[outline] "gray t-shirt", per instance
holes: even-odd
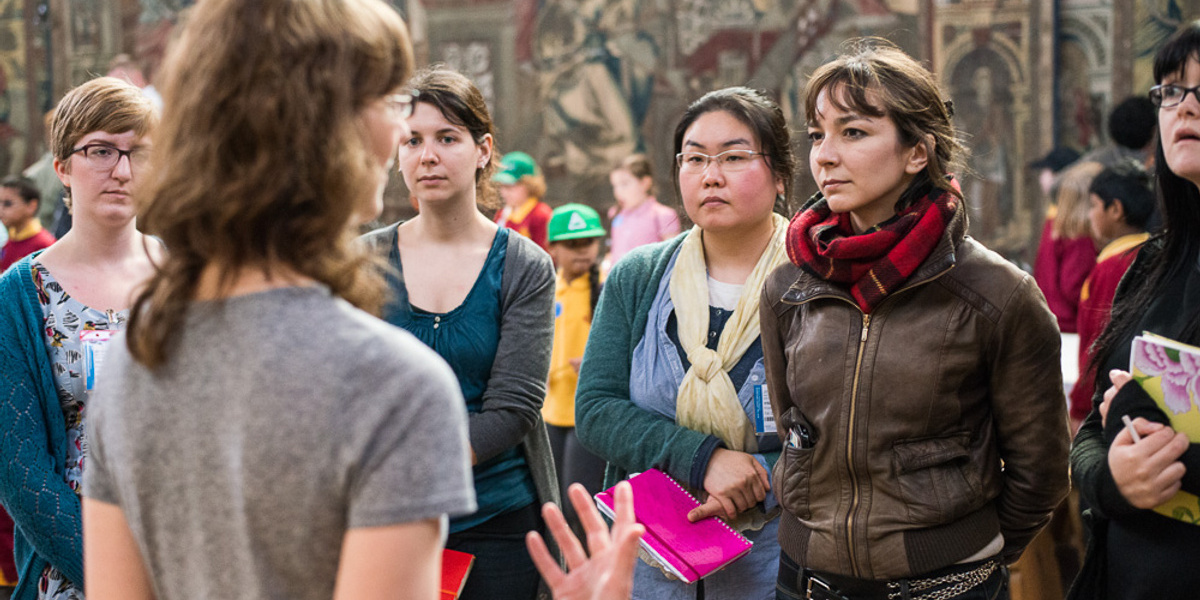
[[[348,528],[383,526],[475,511],[464,404],[451,369],[431,350],[408,334],[331,297],[325,288],[301,287],[264,292],[192,306],[175,338],[169,361],[153,373],[131,359],[122,335],[111,341],[88,416],[89,461],[84,483],[84,496],[120,506],[131,527],[160,600],[201,598],[284,599],[323,599],[332,597],[343,536]]]

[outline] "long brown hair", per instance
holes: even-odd
[[[371,154],[360,112],[366,105],[401,87],[412,71],[412,53],[407,31],[397,12],[379,0],[207,0],[194,6],[164,66],[162,85],[165,112],[158,132],[150,179],[141,197],[143,227],[161,238],[170,254],[133,305],[127,339],[132,356],[152,369],[168,359],[170,333],[178,327],[206,266],[216,266],[221,286],[228,285],[241,268],[288,269],[328,286],[331,292],[366,310],[378,311],[386,289],[376,269],[366,268],[370,258],[355,245],[347,224],[376,191],[378,163]]]
[[[962,147],[956,136],[951,120],[953,114],[951,105],[943,99],[934,76],[918,62],[886,40],[879,38],[861,38],[848,42],[849,51],[817,69],[809,79],[805,89],[805,115],[808,123],[816,123],[816,100],[822,91],[826,91],[829,102],[841,110],[848,110],[873,117],[889,117],[896,125],[901,143],[910,148],[918,144],[926,144],[928,159],[925,169],[912,180],[896,206],[899,210],[929,191],[932,185],[961,198],[962,194],[949,181],[947,176],[955,167],[956,156],[962,153]]]

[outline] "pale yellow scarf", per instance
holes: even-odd
[[[785,247],[788,220],[774,213],[774,231],[770,241],[744,285],[741,296],[733,313],[723,329],[715,352],[705,346],[709,325],[709,292],[701,229],[695,226],[682,242],[668,288],[675,308],[680,343],[691,365],[684,377],[677,394],[676,421],[679,425],[720,438],[728,449],[752,453],[757,451],[755,428],[743,409],[728,373],[760,335],[759,312],[761,292],[766,278],[775,268],[788,260]]]

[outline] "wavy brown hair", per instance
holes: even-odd
[[[950,182],[947,176],[956,166],[955,159],[964,152],[951,121],[953,114],[951,104],[943,98],[934,76],[918,62],[888,41],[881,38],[859,38],[848,42],[849,51],[817,69],[809,79],[804,93],[806,121],[811,124],[816,122],[816,103],[820,92],[827,91],[827,100],[840,110],[851,111],[877,118],[888,116],[896,125],[901,143],[909,148],[926,143],[928,159],[926,168],[913,179],[897,203],[897,210],[904,208],[930,191],[931,186],[940,188],[962,199],[962,194]]]
[[[215,267],[220,286],[228,286],[241,269],[289,270],[327,285],[332,293],[366,310],[379,311],[386,287],[364,251],[353,244],[349,221],[376,192],[378,161],[369,151],[368,132],[359,115],[365,106],[400,88],[412,72],[412,53],[407,30],[397,12],[379,0],[206,0],[193,7],[180,36],[168,54],[161,85],[166,110],[157,132],[151,175],[141,196],[143,227],[163,240],[170,254],[133,305],[127,341],[133,357],[152,369],[168,359],[172,332],[178,329],[205,267]]]
[[[415,102],[428,104],[438,109],[447,121],[466,130],[477,145],[482,143],[487,134],[493,137],[493,151],[487,165],[476,170],[475,175],[477,204],[489,209],[498,208],[500,204],[492,177],[499,167],[500,153],[495,145],[495,133],[494,124],[482,93],[470,79],[456,71],[439,64],[422,70],[414,75],[409,86]]]

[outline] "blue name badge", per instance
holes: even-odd
[[[772,407],[770,401],[769,393],[767,385],[754,385],[754,396],[755,428],[757,434],[776,433],[777,429]]]

